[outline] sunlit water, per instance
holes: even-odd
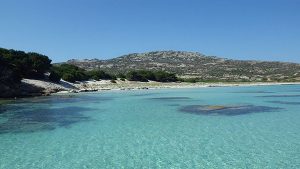
[[[19,100],[0,106],[0,169],[33,169],[37,168],[62,169],[101,168],[273,168],[300,168],[300,85],[288,86],[232,87],[187,89],[174,89],[131,91],[115,91],[43,97]]]

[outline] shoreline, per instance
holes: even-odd
[[[220,87],[232,87],[255,86],[263,86],[286,85],[300,85],[300,82],[217,82],[213,83],[199,82],[194,83],[182,82],[157,82],[153,81],[145,82],[115,80],[116,83],[111,82],[110,80],[92,81],[82,81],[74,83],[70,83],[62,80],[60,83],[55,83],[43,80],[23,79],[22,82],[24,85],[22,86],[28,86],[24,89],[25,94],[13,97],[0,98],[0,100],[14,99],[21,98],[26,98],[42,96],[46,96],[60,94],[68,94],[75,93],[92,92],[115,91],[143,90],[168,89],[180,89],[197,88]],[[39,89],[37,90],[31,90],[34,89]]]
[[[112,83],[111,84],[109,80],[104,80],[100,81],[91,81],[81,82],[78,84],[74,84],[75,88],[78,90],[60,91],[55,93],[70,93],[93,92],[97,92],[113,90],[115,91],[124,90],[143,90],[166,89],[173,89],[196,88],[219,87],[230,87],[257,86],[263,86],[284,85],[300,85],[300,82],[253,82],[255,83],[243,82],[239,83],[233,82],[223,83],[225,82],[213,83],[206,83],[202,82],[192,83],[183,82],[179,83],[175,82],[169,82],[165,83],[159,82],[131,82],[133,81],[121,82],[117,81],[117,83]]]

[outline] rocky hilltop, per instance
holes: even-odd
[[[95,69],[101,69],[113,73],[125,73],[130,70],[137,70],[141,69],[148,70],[162,70],[174,73],[181,77],[190,78],[199,78],[205,80],[209,79],[212,80],[225,80],[229,81],[233,80],[260,81],[300,81],[300,64],[295,63],[279,62],[257,61],[234,60],[230,59],[221,58],[213,56],[206,56],[200,53],[194,52],[172,51],[154,51],[156,52],[140,53],[135,53],[126,55],[111,59],[105,60],[92,59],[92,60],[84,59],[86,60],[71,60],[67,61],[68,64],[72,64],[88,70]]]

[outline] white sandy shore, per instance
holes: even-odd
[[[219,87],[242,86],[251,86],[274,85],[296,85],[296,84],[300,85],[300,82],[285,82],[281,83],[273,82],[258,82],[248,83],[244,82],[238,83],[205,83],[201,82],[195,83],[180,82],[182,83],[172,82],[164,83],[152,81],[148,82],[139,82],[127,81],[116,80],[116,83],[112,83],[110,80],[92,81],[88,81],[73,83],[62,81],[59,84],[45,81],[28,79],[23,79],[22,82],[36,86],[45,89],[45,93],[70,93],[95,91],[110,90],[131,90],[148,89],[171,88],[190,88],[213,87]]]

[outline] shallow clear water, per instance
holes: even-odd
[[[300,85],[287,86],[230,87],[187,89],[174,89],[131,91],[116,91],[45,97],[19,100],[0,107],[0,169],[10,169],[47,168],[51,169],[62,168],[66,169],[83,168],[300,168]]]

